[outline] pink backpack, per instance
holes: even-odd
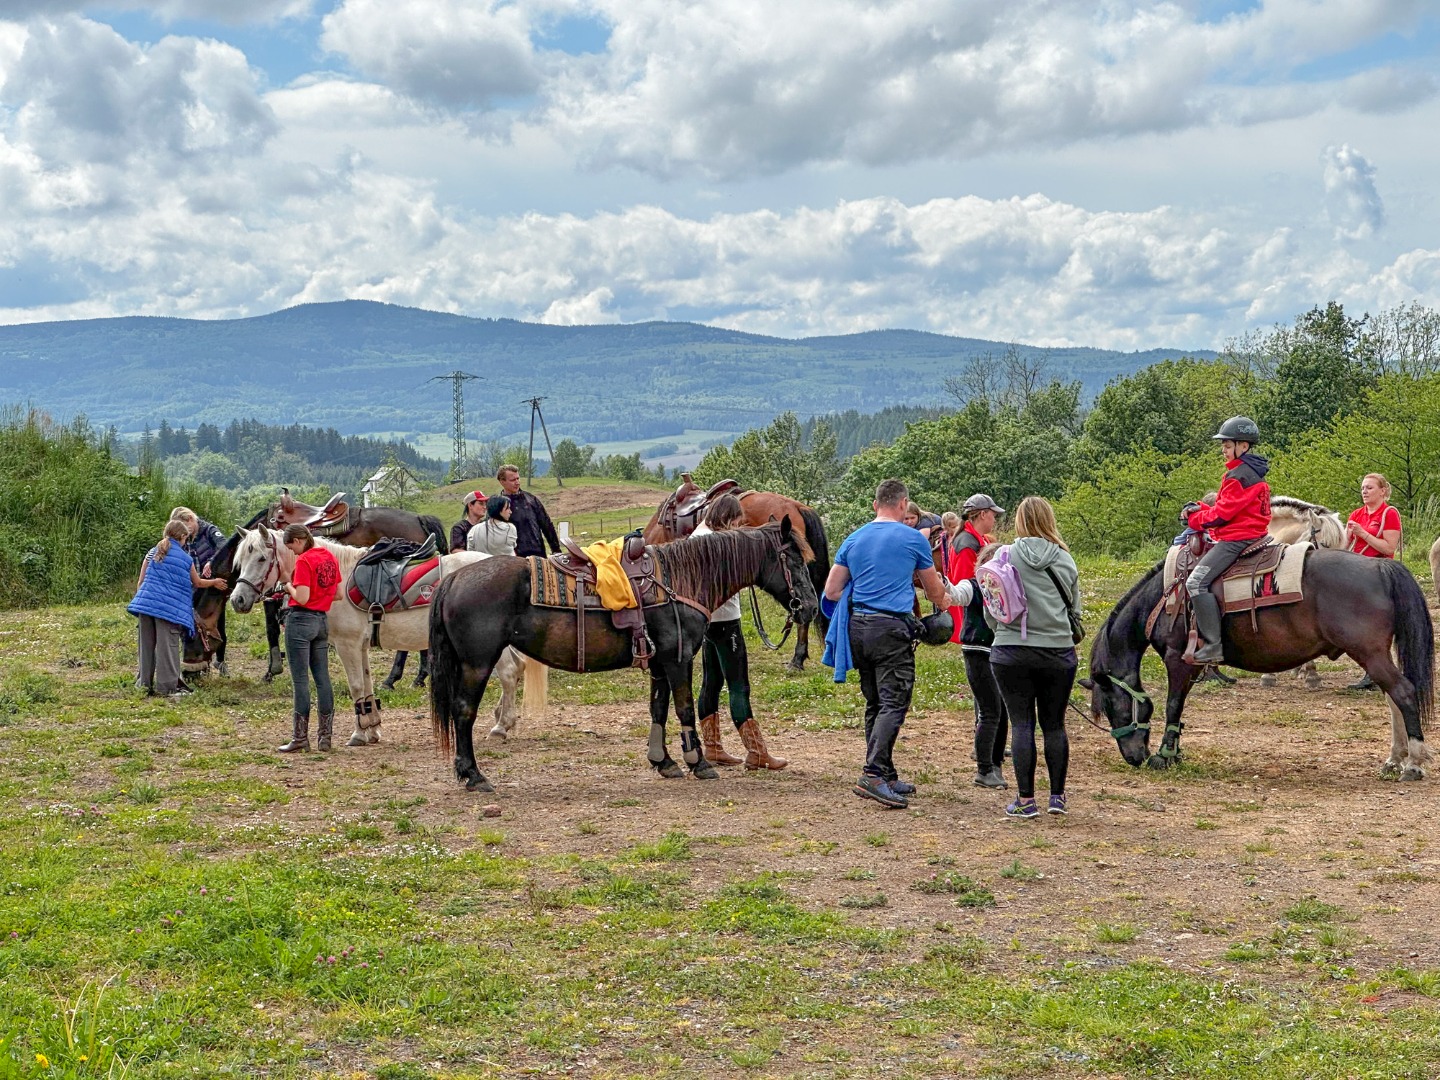
[[[978,567],[975,573],[983,604],[986,610],[997,622],[1009,625],[1019,620],[1022,640],[1028,637],[1028,620],[1026,596],[1018,571],[1010,560],[1011,546],[1007,544],[998,550],[990,561]]]

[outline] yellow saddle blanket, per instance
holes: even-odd
[[[600,596],[602,605],[608,610],[617,611],[639,607],[640,603],[632,588],[630,580],[621,565],[621,555],[625,542],[624,537],[614,540],[597,542],[583,548],[584,552],[596,566],[597,576],[596,590]]]

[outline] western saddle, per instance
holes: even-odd
[[[646,606],[655,606],[669,602],[665,588],[655,576],[656,564],[639,530],[626,535],[620,563],[629,581],[637,606],[610,612],[612,623],[617,630],[631,632],[633,665],[646,670],[654,653],[654,645],[646,627],[644,611]],[[587,605],[600,611],[596,566],[577,543],[567,538],[563,542],[565,550],[550,557],[551,565],[575,581],[577,622],[576,631],[577,666],[579,671],[585,671],[585,614]]]
[[[689,536],[701,522],[710,503],[719,496],[728,492],[739,492],[741,485],[732,479],[723,479],[706,490],[695,484],[690,472],[683,472],[681,484],[674,493],[668,496],[660,508],[658,522],[673,540]]]
[[[271,528],[282,529],[291,524],[303,524],[313,532],[322,535],[342,528],[347,523],[350,507],[343,492],[335,494],[321,508],[292,499],[287,487],[282,489],[282,495],[271,516]]]
[[[1190,574],[1213,543],[1198,532],[1183,547],[1176,557],[1174,582],[1151,613],[1146,628],[1148,636],[1163,609],[1191,622],[1185,658],[1190,663],[1198,643],[1197,631],[1190,615],[1190,602],[1185,583]],[[1245,549],[1233,564],[1210,583],[1209,587],[1219,600],[1222,614],[1243,609],[1226,602],[1225,581],[1240,577],[1249,578],[1248,595],[1254,595],[1256,581],[1278,569],[1289,546],[1266,536],[1258,539]],[[1258,626],[1257,606],[1251,603],[1248,607],[1253,625]]]
[[[436,538],[430,534],[422,543],[385,537],[370,549],[357,563],[351,572],[348,583],[351,602],[369,613],[372,627],[371,646],[378,646],[380,622],[386,612],[406,609],[404,577],[409,569],[434,560],[437,555]],[[428,593],[423,601],[411,600],[412,605],[428,602]]]

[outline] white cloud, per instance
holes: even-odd
[[[1365,157],[1348,145],[1326,147],[1322,156],[1326,211],[1335,231],[1336,239],[1349,241],[1369,239],[1385,224],[1385,209],[1375,182],[1375,168]]]
[[[205,19],[227,24],[262,23],[291,18],[303,18],[313,10],[315,0],[106,0],[105,7],[110,10],[147,12],[165,21],[181,19]],[[0,18],[19,21],[38,16],[52,16],[82,12],[96,6],[91,0],[5,0],[0,6]]]

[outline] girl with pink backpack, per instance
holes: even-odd
[[[1016,541],[999,549],[990,561],[976,569],[976,579],[984,601],[986,619],[995,631],[989,662],[1009,714],[1017,798],[1005,809],[1006,816],[1015,820],[1039,817],[1034,788],[1037,754],[1035,731],[1038,724],[1044,740],[1044,753],[1050,788],[1048,813],[1058,815],[1067,813],[1066,785],[1069,751],[1064,716],[1078,665],[1075,647],[1081,637],[1078,576],[1076,565],[1058,530],[1052,506],[1043,497],[1023,498],[1015,512]]]

